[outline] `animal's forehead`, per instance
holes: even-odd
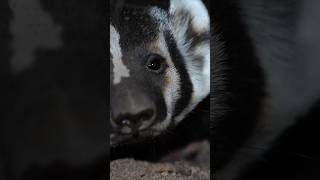
[[[159,32],[159,22],[155,18],[150,11],[152,7],[124,7],[121,11],[115,22],[113,23],[118,32],[120,36],[120,43],[123,48],[129,47],[134,47],[138,45],[145,44],[154,40]]]

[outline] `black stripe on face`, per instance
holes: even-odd
[[[173,117],[177,116],[186,108],[189,103],[191,99],[191,96],[193,89],[192,83],[186,68],[186,63],[185,65],[184,59],[181,54],[177,47],[176,43],[173,36],[172,35],[169,31],[164,31],[164,35],[167,46],[173,63],[179,75],[180,79],[180,97],[177,101],[175,105],[175,109],[173,113]]]
[[[145,87],[149,87],[149,94],[152,94],[152,98],[154,101],[156,105],[157,113],[156,111],[156,116],[154,121],[154,125],[155,124],[159,122],[160,122],[166,118],[167,112],[167,107],[165,101],[164,95],[161,90],[160,88],[156,88],[156,87],[151,88],[150,89],[151,85]]]

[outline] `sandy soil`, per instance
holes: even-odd
[[[177,162],[173,164],[169,163],[151,163],[140,161],[136,161],[132,159],[122,159],[111,162],[110,166],[111,170],[110,177],[111,180],[210,180],[210,170],[202,168],[189,165],[189,163]]]
[[[182,156],[189,153],[198,148],[198,154],[192,161],[185,159],[181,157],[179,162],[171,163],[152,163],[140,161],[136,161],[132,159],[122,159],[111,162],[110,166],[111,170],[110,177],[111,180],[210,180],[210,157],[210,146],[208,142],[204,141],[205,142],[194,143],[170,155],[176,156]],[[170,161],[170,157],[162,159],[165,161]]]

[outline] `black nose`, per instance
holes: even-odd
[[[129,113],[121,114],[114,118],[115,124],[119,127],[119,131],[122,133],[127,134],[133,134],[137,135],[138,132],[140,127],[145,128],[152,123],[152,122],[154,115],[154,110],[152,109],[146,109],[144,110],[134,114]]]

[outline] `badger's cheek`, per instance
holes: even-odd
[[[173,123],[173,116],[175,105],[177,101],[180,97],[180,78],[178,74],[176,69],[174,67],[172,62],[171,61],[171,65],[169,61],[169,68],[167,69],[164,77],[164,81],[162,89],[163,94],[166,107],[166,115],[164,119],[159,121],[159,123],[156,123],[152,128],[153,131],[155,131],[155,135],[157,135],[157,133],[161,132],[167,129],[169,125]]]

